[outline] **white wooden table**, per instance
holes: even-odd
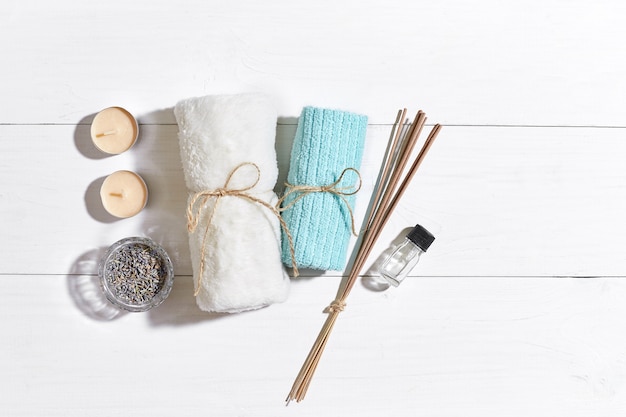
[[[141,1],[5,0],[0,8],[0,337],[0,415],[7,416],[516,416],[617,416],[626,412],[626,189],[626,63],[626,2],[535,0],[508,4],[494,0],[478,2],[347,1]],[[305,401],[285,407],[283,401],[324,319],[322,310],[334,297],[342,272],[294,280],[289,301],[259,311],[223,317],[204,313],[195,306],[184,214],[186,197],[172,107],[180,99],[198,95],[260,91],[274,96],[279,110],[277,149],[282,178],[286,175],[290,145],[302,106],[336,107],[369,115],[370,124],[362,174],[370,185],[397,109],[425,110],[431,123],[443,123],[443,131],[373,252],[381,253],[405,228],[419,222],[436,235],[436,241],[411,276],[402,286],[379,293],[357,284],[337,324]],[[111,314],[97,288],[96,263],[103,249],[121,237],[146,235],[162,243],[173,259],[177,277],[171,295],[162,306],[147,313]],[[96,194],[103,177],[118,169],[133,169],[144,177],[150,190],[149,204],[137,217],[113,222],[104,215]],[[126,107],[139,118],[141,135],[135,148],[123,155],[104,158],[90,145],[89,126],[95,112],[112,105]],[[369,194],[366,187],[357,200],[357,216],[362,216]]]

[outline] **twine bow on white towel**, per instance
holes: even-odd
[[[292,237],[285,222],[276,207],[248,193],[253,188],[258,184],[261,175],[260,168],[255,163],[249,162],[244,162],[235,167],[228,176],[223,187],[212,190],[204,190],[195,193],[190,200],[187,209],[187,226],[189,232],[193,232],[199,223],[202,212],[210,198],[216,198],[215,203],[207,220],[202,242],[201,251],[200,267],[196,283],[196,288],[193,296],[197,296],[200,290],[201,279],[203,275],[206,250],[206,240],[213,217],[221,198],[229,196],[242,198],[251,202],[259,204],[269,210],[278,218],[288,240],[293,268],[294,276],[298,276],[299,274],[295,259],[295,252]],[[244,166],[252,166],[256,171],[256,180],[250,185],[239,189],[233,188],[229,188],[229,184],[232,178],[237,171]]]

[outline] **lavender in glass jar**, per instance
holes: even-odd
[[[146,311],[162,303],[169,294],[172,286],[174,277],[172,264],[168,255],[160,246],[150,239],[139,237],[131,237],[116,242],[106,252],[99,265],[99,277],[105,295],[110,302],[123,309],[130,311]]]

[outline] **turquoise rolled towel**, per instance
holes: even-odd
[[[349,170],[344,173],[346,168],[360,169],[367,127],[367,116],[352,113],[344,111],[311,107],[305,107],[300,116],[292,148],[287,183],[296,190],[298,186],[309,186],[320,187],[329,185],[343,177],[337,187],[341,188],[346,187],[354,189],[359,185],[359,178],[356,172]],[[307,268],[319,270],[342,270],[346,263],[347,249],[352,231],[350,208],[354,210],[355,195],[348,195],[344,198],[329,192],[316,192],[307,194],[298,199],[299,191],[289,193],[290,186],[285,189],[286,195],[282,205],[285,209],[282,214],[293,239],[296,264],[299,268]],[[282,249],[282,262],[288,266],[293,266],[288,242],[283,230]]]

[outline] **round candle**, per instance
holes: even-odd
[[[135,142],[138,136],[138,125],[136,119],[126,110],[120,107],[111,107],[103,110],[96,115],[91,125],[91,137],[93,142],[97,148],[106,153],[113,154],[119,154],[129,149]]]
[[[147,187],[143,179],[137,174],[130,171],[122,170],[113,173],[106,178],[103,183],[100,190],[100,194],[104,208],[112,215],[121,218],[125,218],[133,216],[140,212],[146,205],[148,193]]]

